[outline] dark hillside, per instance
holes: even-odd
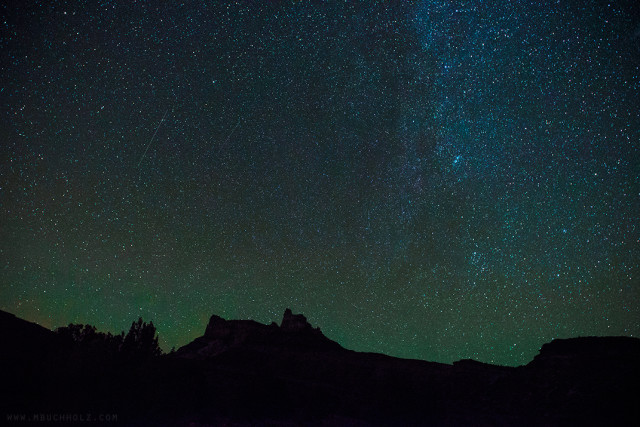
[[[470,360],[462,360],[452,365],[395,358],[380,354],[353,352],[326,338],[319,329],[312,327],[302,315],[294,315],[287,309],[281,325],[267,325],[245,320],[226,320],[213,315],[203,336],[169,355],[141,358],[128,355],[100,356],[48,330],[5,313],[0,314],[0,338],[4,344],[1,375],[9,398],[3,398],[2,409],[6,414],[65,413],[115,414],[119,425],[160,425],[276,424],[435,425],[635,425],[639,415],[636,403],[639,372],[640,340],[626,337],[593,337],[557,340],[543,346],[539,355],[528,365],[515,368],[491,365]]]

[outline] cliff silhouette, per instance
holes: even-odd
[[[555,340],[542,346],[539,354],[529,364],[518,367],[504,367],[468,360],[447,364],[396,358],[380,354],[350,351],[324,336],[320,330],[309,324],[304,316],[287,309],[280,324],[265,325],[251,320],[228,320],[212,315],[203,336],[167,355],[146,352],[144,357],[115,349],[111,335],[101,341],[81,342],[0,311],[0,376],[3,386],[0,414],[5,422],[20,414],[110,414],[116,417],[117,425],[297,425],[637,425],[640,413],[637,403],[640,353],[640,340],[628,337],[589,337]]]

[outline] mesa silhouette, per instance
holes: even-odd
[[[92,326],[70,325],[55,332],[0,311],[2,410],[3,422],[21,414],[116,414],[118,425],[251,425],[255,424],[394,425],[636,425],[640,414],[637,402],[640,352],[640,340],[629,337],[587,337],[556,340],[544,345],[531,363],[518,367],[504,367],[467,360],[446,364],[396,358],[381,354],[356,352],[344,348],[307,323],[305,316],[286,310],[281,324],[266,325],[250,320],[225,320],[213,314],[202,337],[167,355],[158,354],[154,324],[134,321],[128,334],[115,335],[99,333]]]

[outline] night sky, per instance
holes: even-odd
[[[572,1],[417,1],[413,2],[289,1],[2,1],[0,17],[0,308],[51,328],[73,322],[93,324],[103,331],[119,332],[140,316],[157,326],[163,348],[180,347],[203,333],[210,315],[278,323],[286,307],[306,315],[312,324],[347,348],[443,362],[465,358],[510,365],[526,363],[552,338],[591,335],[640,335],[640,12],[634,2]]]

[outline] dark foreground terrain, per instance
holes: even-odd
[[[353,352],[328,339],[302,317],[287,310],[281,324],[265,325],[246,320],[228,321],[213,315],[204,335],[170,355],[141,358],[110,353],[102,347],[80,345],[64,336],[0,311],[0,408],[1,424],[12,425],[169,425],[197,426],[220,425],[546,425],[637,425],[640,418],[638,383],[640,367],[640,339],[624,337],[592,337],[558,340],[544,345],[536,358],[525,366],[514,368],[497,366],[466,360],[452,365],[394,358],[379,354]]]

